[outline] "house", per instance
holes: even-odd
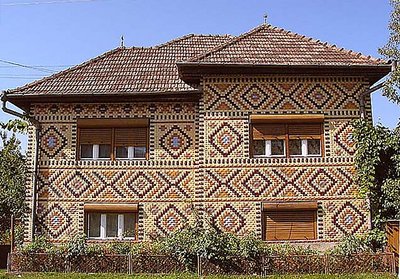
[[[31,118],[32,124],[29,130],[28,157],[30,175],[27,181],[27,202],[31,211],[26,220],[25,241],[31,241],[35,234],[42,233],[54,242],[64,242],[77,233],[85,233],[90,240],[122,239],[143,241],[167,234],[198,218],[223,230],[240,235],[253,233],[268,241],[287,241],[319,243],[334,242],[349,234],[361,234],[371,229],[368,202],[360,196],[354,179],[355,171],[354,163],[355,145],[351,135],[352,131],[351,121],[361,117],[371,120],[370,86],[390,72],[392,66],[387,62],[331,45],[263,23],[252,30],[237,37],[225,35],[188,35],[154,47],[119,47],[82,64],[24,86],[3,92],[4,109],[9,102],[22,109]]]

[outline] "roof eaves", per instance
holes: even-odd
[[[375,58],[369,55],[367,56],[360,52],[358,52],[342,47],[338,47],[338,46],[334,44],[330,44],[329,42],[323,41],[304,35],[299,34],[290,30],[285,30],[285,29],[270,25],[266,26],[269,27],[283,33],[290,34],[290,35],[298,37],[300,39],[307,41],[311,41],[313,42],[321,45],[328,48],[332,48],[338,51],[352,55],[356,55],[357,57],[361,57],[365,59],[371,60],[380,63],[390,63],[390,61],[387,61],[383,59],[377,58]]]

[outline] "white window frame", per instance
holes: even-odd
[[[116,147],[121,147],[121,146],[115,146],[114,150],[115,154],[115,159],[118,160],[146,160],[146,153],[144,157],[135,157],[135,148],[139,148],[138,147],[132,146],[128,146],[128,157],[126,158],[121,158],[117,157]],[[147,147],[144,147],[146,150],[147,152]],[[124,147],[126,147],[127,146],[122,146]]]
[[[300,155],[290,155],[290,157],[318,157],[322,156],[322,152],[321,139],[316,139],[314,140],[319,140],[320,144],[319,154],[308,154],[308,140],[310,139],[298,139],[301,140],[301,148],[302,154]]]
[[[254,157],[260,157],[258,158],[265,157],[273,157],[282,158],[286,157],[286,146],[285,139],[277,139],[275,140],[279,140],[283,141],[284,145],[283,144],[284,150],[284,154],[282,155],[273,155],[271,154],[272,148],[271,140],[264,140],[265,144],[265,154],[263,155],[254,155]]]
[[[81,155],[80,158],[82,160],[111,160],[111,158],[99,158],[99,144],[92,144],[92,151],[93,157],[82,157],[82,153],[79,155]],[[82,148],[82,143],[80,146],[81,150]]]
[[[107,214],[117,214],[115,213],[100,213],[100,236],[98,237],[90,237],[90,220],[89,215],[94,213],[93,212],[89,212],[88,214],[87,212],[87,235],[88,239],[99,239],[103,240],[108,239],[131,240],[135,240],[136,238],[136,230],[135,232],[135,236],[133,237],[125,237],[123,236],[124,230],[124,214],[136,214],[135,212],[119,214],[118,215],[117,220],[118,218],[117,226],[118,228],[117,233],[117,237],[107,237],[106,235],[107,221]],[[136,218],[137,218],[135,215],[135,222],[137,222]]]

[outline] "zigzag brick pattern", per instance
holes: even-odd
[[[55,242],[66,241],[75,233],[84,231],[84,203],[103,202],[112,203],[139,202],[139,240],[147,240],[166,235],[201,217],[205,226],[210,226],[240,235],[252,233],[262,237],[262,203],[270,201],[318,201],[317,237],[319,241],[336,241],[348,234],[358,234],[369,230],[369,216],[367,203],[358,197],[358,188],[354,181],[355,172],[353,159],[355,147],[352,137],[351,121],[359,116],[358,96],[369,85],[363,79],[338,77],[308,78],[268,77],[210,77],[203,80],[203,95],[199,102],[152,102],[105,104],[44,104],[33,106],[30,113],[42,123],[39,156],[40,174],[38,184],[38,229]],[[250,158],[250,122],[248,117],[252,114],[299,114],[324,113],[324,158]],[[149,144],[149,160],[117,161],[76,161],[78,138],[77,119],[111,118],[118,119],[147,117],[150,123]],[[28,152],[29,163],[34,159],[34,133],[30,128]],[[31,220],[27,219],[25,236],[28,241]],[[27,182],[27,193],[31,195],[32,183],[30,178]]]

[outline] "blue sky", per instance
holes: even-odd
[[[0,60],[12,61],[26,65],[46,66],[42,68],[58,71],[68,66],[80,63],[118,46],[120,42],[120,37],[124,34],[126,46],[149,46],[161,43],[189,33],[206,34],[230,34],[237,35],[247,31],[263,22],[263,14],[268,13],[268,22],[276,26],[280,27],[365,54],[380,57],[377,49],[385,44],[389,33],[387,29],[391,10],[389,0],[353,0],[349,1],[327,0],[171,0],[13,0],[0,0]],[[0,62],[0,89],[13,88],[49,74],[42,71],[30,70]],[[389,102],[378,92],[373,94],[373,110],[375,122],[379,121],[386,126],[394,127],[400,118],[400,107]],[[0,121],[5,121],[10,117],[1,112]]]

